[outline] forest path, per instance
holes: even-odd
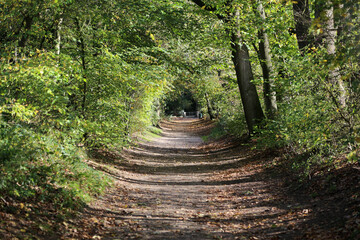
[[[93,166],[105,171],[117,179],[115,188],[86,208],[80,226],[84,226],[81,231],[82,238],[103,239],[208,239],[305,239],[304,228],[308,229],[305,221],[311,221],[311,211],[310,201],[297,197],[295,198],[285,194],[280,178],[270,178],[264,166],[272,161],[274,157],[271,153],[266,153],[252,150],[249,144],[236,143],[223,139],[205,144],[200,137],[209,132],[212,126],[211,122],[195,119],[176,119],[161,123],[163,131],[162,136],[128,149],[117,155],[99,152]],[[70,233],[68,237],[79,236],[79,233]]]

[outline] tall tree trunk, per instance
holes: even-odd
[[[249,55],[247,47],[242,41],[241,36],[237,33],[233,33],[231,47],[232,45],[232,58],[234,65],[235,69],[240,93],[245,115],[246,120],[249,132],[252,133],[255,126],[259,124],[265,117],[263,112],[261,106],[255,85],[251,81],[253,80],[253,76],[251,66],[249,59]]]
[[[264,83],[263,84],[263,91],[265,106],[265,111],[268,118],[273,119],[277,111],[276,93],[274,89],[275,88],[274,79],[274,73],[271,56],[269,39],[264,27],[263,23],[258,33],[260,41],[259,44],[259,49],[258,54],[263,74]],[[259,13],[262,20],[265,21],[266,19],[265,11],[261,2],[259,2],[257,9]]]
[[[293,5],[293,12],[295,24],[296,34],[298,44],[299,48],[302,53],[306,52],[308,46],[311,44],[311,40],[309,34],[309,29],[311,25],[311,21],[308,0],[299,0],[295,1],[292,1]]]
[[[223,15],[217,14],[218,18],[226,23],[235,23],[235,27],[230,33],[231,39],[232,59],[236,73],[238,85],[244,110],[246,120],[249,132],[252,133],[256,125],[257,125],[265,118],[256,89],[256,86],[252,83],[253,77],[251,66],[249,59],[249,54],[247,46],[244,43],[241,37],[240,28],[240,12],[238,7],[235,11],[235,16],[228,14],[228,20]],[[207,5],[201,0],[192,0],[195,4],[208,11],[216,11],[217,9]],[[230,6],[231,2],[228,0],[226,4]]]
[[[324,30],[325,35],[324,40],[325,42],[328,55],[332,58],[335,56],[336,52],[336,47],[337,29],[335,28],[334,17],[334,8],[332,5],[330,6],[325,7],[324,12],[324,17],[327,19],[324,19],[325,31]],[[330,68],[328,77],[330,82],[333,86],[333,89],[338,89],[339,94],[338,98],[341,106],[344,107],[346,106],[346,92],[343,81],[342,81],[340,73],[340,70],[338,66],[337,66],[333,68]]]
[[[240,31],[240,13],[239,9],[235,9],[235,22],[236,30],[234,30],[231,36],[232,59],[234,64],[235,69],[240,93],[244,110],[246,120],[249,132],[252,133],[255,126],[259,124],[265,117],[261,107],[260,101],[256,90],[256,86],[252,83],[253,75],[249,58],[249,54],[247,46],[243,42]]]
[[[215,119],[214,111],[211,105],[211,102],[210,101],[207,93],[205,93],[205,100],[206,98],[208,112],[211,120]]]
[[[57,36],[55,50],[56,48],[56,54],[59,55],[60,55],[61,47],[61,25],[63,21],[63,18],[60,18],[57,26]]]
[[[81,105],[82,115],[85,120],[87,118],[86,113],[86,108],[87,88],[87,82],[86,77],[87,68],[85,54],[86,53],[85,48],[85,44],[79,20],[76,17],[75,21],[79,35],[79,40],[80,54],[81,62],[83,70],[83,78],[84,78],[83,82],[82,91],[83,91],[82,96],[82,100]],[[89,134],[86,129],[83,135],[83,138],[86,145],[87,141]]]
[[[24,48],[25,47],[29,37],[29,30],[31,29],[33,21],[33,17],[29,15],[28,15],[24,17],[25,27],[25,32],[22,37],[20,41],[19,42],[19,46],[20,48]]]
[[[80,54],[81,62],[83,70],[83,75],[84,79],[82,89],[83,93],[81,106],[82,108],[82,114],[85,120],[86,118],[86,105],[87,87],[86,74],[87,68],[86,64],[85,51],[85,44],[82,32],[81,31],[80,23],[78,19],[76,18],[75,20],[78,32],[79,32],[79,40]]]

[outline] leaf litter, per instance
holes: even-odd
[[[162,137],[140,143],[120,153],[112,153],[105,150],[98,150],[93,153],[94,158],[88,163],[93,167],[105,172],[116,179],[115,185],[104,195],[85,207],[83,211],[58,219],[57,210],[43,203],[19,203],[14,200],[6,201],[12,211],[0,211],[0,236],[5,239],[238,239],[360,239],[360,233],[360,177],[358,165],[346,165],[330,172],[325,176],[318,176],[300,187],[293,187],[299,185],[289,172],[286,164],[282,164],[281,150],[253,150],[251,142],[225,137],[205,143],[199,137],[208,134],[213,126],[213,122],[193,119],[176,119],[161,123],[163,131]]]

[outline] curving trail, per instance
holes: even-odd
[[[304,229],[311,213],[310,206],[303,201],[285,195],[279,179],[271,178],[264,170],[264,163],[270,163],[275,156],[253,150],[246,144],[236,144],[225,139],[206,144],[202,141],[201,136],[209,132],[212,126],[211,122],[195,119],[177,119],[161,123],[163,135],[148,142],[143,142],[118,154],[99,152],[93,166],[102,169],[117,179],[116,186],[105,196],[88,206],[83,214],[81,226],[88,226],[82,229],[83,239],[190,239],[194,240],[215,239],[305,239]]]

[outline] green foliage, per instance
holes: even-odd
[[[0,15],[0,39],[1,43],[0,70],[0,136],[0,168],[5,174],[0,177],[0,192],[9,197],[24,200],[29,199],[52,202],[65,208],[79,206],[109,186],[109,179],[86,164],[86,149],[99,147],[118,148],[128,145],[132,134],[139,131],[143,131],[150,125],[159,123],[162,100],[173,77],[163,59],[168,54],[161,46],[160,32],[166,29],[174,29],[173,22],[178,22],[179,29],[185,21],[180,22],[175,20],[183,10],[165,1],[159,1],[154,5],[147,1],[67,1],[2,1]],[[152,24],[143,13],[145,10],[157,14],[150,14],[155,18],[161,18],[169,13],[173,15],[161,24]]]
[[[300,156],[291,160],[295,169],[299,170],[304,175],[309,176],[321,166],[337,166],[340,156],[347,156],[348,161],[355,161],[357,154],[358,145],[354,139],[358,139],[360,119],[359,72],[359,49],[356,43],[359,39],[359,5],[349,1],[342,1],[343,6],[334,8],[334,19],[335,27],[339,29],[336,41],[336,54],[330,53],[328,47],[329,42],[326,38],[326,18],[322,17],[316,18],[314,3],[310,2],[311,8],[312,24],[308,37],[314,41],[305,52],[300,52],[297,43],[297,37],[294,33],[294,21],[292,3],[262,2],[266,12],[266,19],[262,19],[257,12],[257,5],[260,1],[233,2],[233,5],[223,1],[202,1],[207,5],[202,8],[206,10],[213,9],[217,15],[225,16],[239,6],[242,26],[238,29],[249,48],[255,49],[251,52],[251,60],[255,78],[254,83],[261,86],[263,82],[263,77],[259,67],[256,52],[260,41],[257,36],[259,31],[259,26],[263,27],[269,38],[273,65],[275,74],[275,86],[271,86],[276,90],[279,111],[274,119],[267,119],[257,130],[253,137],[260,147],[287,147],[290,156]],[[244,118],[239,101],[239,97],[236,93],[232,73],[219,77],[217,81],[221,83],[221,87],[214,87],[211,80],[216,73],[209,70],[220,69],[227,73],[226,65],[220,66],[211,65],[205,67],[200,76],[204,82],[198,81],[198,100],[202,108],[202,112],[206,112],[206,103],[203,96],[208,93],[208,97],[217,110],[222,125],[233,134],[240,136],[244,133]],[[233,30],[233,25],[230,20],[225,27],[229,31]],[[342,99],[346,99],[346,105],[342,103]],[[215,89],[219,89],[219,95]]]
[[[9,196],[23,200],[32,199],[43,201],[49,201],[66,208],[79,206],[82,202],[87,201],[95,194],[100,194],[109,183],[109,179],[90,168],[84,163],[85,156],[77,146],[81,140],[82,124],[79,113],[73,110],[78,108],[78,104],[70,97],[79,94],[78,85],[84,80],[81,76],[75,62],[65,56],[58,63],[58,58],[50,53],[48,54],[38,52],[34,56],[16,64],[3,64],[0,79],[1,84],[0,93],[2,97],[0,108],[2,117],[0,131],[1,138],[0,145],[0,154],[1,158],[0,167],[5,174],[1,177],[0,191]]]
[[[32,129],[16,124],[8,124],[2,121],[0,128],[0,157],[1,155],[0,168],[3,173],[0,180],[0,191],[2,195],[24,201],[30,199],[36,201],[44,201],[53,203],[61,209],[80,207],[84,203],[90,200],[94,195],[101,194],[110,183],[110,179],[89,167],[85,162],[86,154],[75,145],[72,139],[65,139],[61,132],[54,131],[45,135],[34,132]]]
[[[214,136],[222,135],[222,129],[236,136],[241,136],[247,132],[235,75],[232,67],[229,31],[240,30],[244,43],[249,47],[256,85],[261,86],[264,80],[256,56],[259,26],[263,27],[269,38],[273,65],[279,111],[274,119],[265,121],[255,135],[260,147],[289,147],[291,154],[302,156],[293,160],[294,168],[300,168],[307,174],[311,174],[315,166],[336,164],[336,159],[345,154],[348,160],[354,162],[358,153],[360,130],[360,111],[359,20],[359,5],[347,0],[342,1],[343,7],[335,10],[335,25],[340,29],[336,44],[336,54],[328,54],[323,34],[326,26],[321,18],[314,19],[309,34],[318,42],[302,53],[298,50],[296,35],[288,31],[295,28],[291,1],[280,4],[276,1],[263,2],[267,17],[263,20],[256,11],[258,1],[233,1],[230,6],[228,1],[204,1],[207,5],[202,9],[186,1],[110,0],[8,1],[0,1],[0,135],[0,171],[6,173],[0,177],[0,191],[12,197],[28,199],[34,198],[71,206],[88,199],[92,195],[100,193],[108,184],[106,178],[85,164],[86,149],[101,147],[118,149],[128,145],[134,132],[150,131],[154,136],[160,133],[149,125],[158,126],[167,102],[174,111],[195,108],[203,113],[218,118],[221,127],[215,129]],[[220,21],[217,16],[230,16],[240,7],[240,29],[234,29],[235,24],[231,21]],[[345,90],[330,80],[330,72],[338,74]],[[345,92],[347,106],[342,106],[340,99]],[[312,7],[312,17],[316,15]]]
[[[147,132],[148,131],[152,133],[157,135],[161,135],[162,131],[161,129],[153,126],[150,126],[147,128]]]
[[[210,134],[205,136],[202,136],[202,140],[205,142],[213,140],[215,140],[219,139],[227,134],[227,133],[220,124],[216,123],[218,124],[213,128],[211,130]]]
[[[299,171],[303,176],[310,176],[321,167],[326,166],[331,167],[337,165],[339,156],[350,151],[357,147],[354,138],[359,135],[357,128],[360,122],[359,114],[353,109],[357,109],[360,105],[354,103],[350,106],[342,107],[338,101],[339,93],[337,87],[328,81],[328,68],[331,63],[329,63],[327,53],[319,48],[316,52],[308,53],[305,57],[298,55],[294,55],[285,66],[289,74],[286,79],[281,79],[285,83],[282,87],[282,92],[283,99],[279,106],[278,117],[274,120],[268,120],[262,128],[257,130],[260,134],[258,138],[259,147],[268,147],[272,148],[283,147],[287,147],[292,155],[299,156],[294,158],[293,167]],[[353,155],[349,155],[348,161],[354,161]]]
[[[159,138],[161,136],[162,130],[159,128],[152,126],[148,126],[145,131],[143,131],[140,137],[142,139],[148,141],[150,141],[155,138]]]

